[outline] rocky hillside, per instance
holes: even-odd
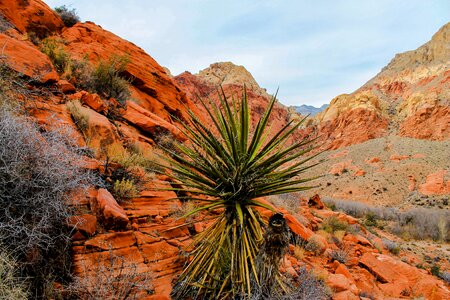
[[[242,66],[238,66],[230,62],[223,62],[221,63],[215,63],[195,74],[185,72],[174,77],[175,81],[178,85],[197,105],[197,107],[201,107],[199,97],[203,99],[210,99],[217,102],[219,98],[218,95],[218,87],[221,86],[227,96],[236,95],[241,95],[243,85],[245,85],[252,113],[252,123],[255,125],[265,110],[272,96],[267,93],[265,89],[261,88],[250,73]],[[278,102],[276,102],[271,118],[272,132],[276,132],[286,125],[290,120],[301,117],[295,112],[288,110],[287,107]],[[297,137],[301,136],[301,132],[297,132]]]
[[[447,23],[435,34],[430,41],[415,50],[399,54],[378,74],[355,92],[338,96],[333,99],[328,108],[317,116],[318,126],[327,140],[332,140],[331,147],[333,149],[392,134],[408,137],[433,140],[447,140],[450,136],[450,46],[450,23]]]
[[[177,120],[186,118],[188,108],[203,116],[194,94],[209,96],[214,94],[217,77],[223,78],[220,70],[236,69],[231,64],[215,65],[196,76],[185,72],[174,79],[150,56],[137,46],[90,22],[78,23],[71,27],[66,27],[59,16],[40,0],[0,2],[1,25],[0,42],[2,46],[1,63],[2,68],[1,79],[10,87],[19,111],[40,125],[43,132],[59,127],[73,133],[69,136],[81,146],[82,167],[90,170],[99,177],[99,182],[90,186],[88,193],[73,193],[68,204],[77,213],[66,221],[72,230],[71,241],[72,271],[86,294],[104,287],[108,283],[115,287],[122,287],[132,279],[151,278],[151,289],[135,291],[138,299],[168,299],[174,280],[184,266],[186,249],[194,236],[205,229],[208,224],[207,216],[203,215],[187,219],[181,218],[190,207],[176,198],[175,192],[166,190],[176,184],[164,176],[155,175],[158,145],[169,145],[174,139],[183,142],[184,138],[177,128]],[[449,285],[429,272],[431,266],[422,264],[421,257],[414,256],[405,249],[396,254],[390,252],[386,243],[361,225],[352,217],[326,209],[318,197],[306,198],[295,196],[291,211],[277,207],[284,215],[295,238],[280,270],[296,278],[305,267],[326,283],[333,299],[373,299],[425,297],[429,299],[446,299],[450,296]],[[230,77],[241,78],[253,88],[249,93],[253,111],[260,115],[268,101],[267,96],[242,69],[237,68],[245,77]],[[273,119],[273,127],[283,127],[291,116],[278,104]],[[97,81],[105,68],[116,90],[88,84]],[[233,81],[223,81],[225,92],[241,92]],[[68,288],[56,282],[51,285],[64,295]],[[129,281],[117,282],[104,281],[113,278],[125,278]],[[266,219],[272,212],[263,209],[262,213]],[[441,270],[448,270],[448,264],[443,260]]]

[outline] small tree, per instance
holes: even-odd
[[[76,9],[70,9],[65,5],[64,5],[54,8],[55,12],[60,16],[65,26],[70,27],[74,26],[76,23],[80,22],[80,18],[77,14]]]
[[[289,123],[270,138],[268,130],[269,118],[277,97],[272,98],[266,111],[252,130],[247,95],[244,88],[240,102],[233,99],[227,99],[223,91],[220,95],[220,106],[200,100],[209,116],[211,126],[205,125],[202,120],[191,112],[189,122],[183,124],[183,131],[188,140],[188,144],[176,146],[178,151],[166,150],[169,155],[166,174],[181,183],[181,187],[173,189],[181,193],[186,201],[204,200],[206,204],[191,211],[188,215],[204,211],[217,210],[218,214],[213,215],[214,221],[207,229],[195,237],[192,259],[180,276],[173,292],[173,297],[179,299],[191,296],[214,299],[241,297],[251,298],[253,281],[258,286],[262,285],[256,264],[256,258],[262,242],[264,222],[256,208],[272,209],[256,198],[265,196],[288,193],[308,189],[302,184],[311,180],[298,176],[315,164],[306,165],[314,156],[304,159],[300,158],[313,149],[312,140],[307,138],[299,141],[290,141],[289,139],[302,122],[295,124]],[[279,278],[274,281],[281,286]]]

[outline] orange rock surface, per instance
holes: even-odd
[[[47,5],[43,1],[37,0],[18,1],[14,0],[2,0],[0,3],[0,10],[8,21],[9,20],[15,27],[18,30],[22,33],[31,33],[35,34],[40,38],[46,37],[52,33],[57,32],[62,29],[64,25],[60,17]]]
[[[419,192],[425,195],[431,195],[450,194],[450,180],[445,180],[447,172],[449,171],[443,170],[438,171],[438,172],[428,175],[424,184],[419,185]]]
[[[20,41],[0,33],[0,43],[2,45],[2,55],[5,59],[6,64],[14,70],[31,78],[36,79],[42,83],[55,82],[59,80],[59,77],[47,56],[38,50],[32,43],[24,41]]]

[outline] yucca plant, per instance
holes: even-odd
[[[241,98],[237,101],[233,97],[227,99],[222,89],[219,93],[219,106],[210,101],[200,100],[208,115],[209,127],[195,113],[189,112],[189,121],[183,122],[181,130],[189,140],[186,144],[177,144],[177,151],[166,150],[169,154],[167,159],[166,174],[181,184],[172,190],[179,191],[183,201],[203,201],[204,204],[190,212],[186,216],[201,212],[215,210],[213,223],[204,231],[196,236],[190,253],[191,259],[179,278],[172,295],[175,299],[196,298],[224,299],[238,297],[251,298],[252,287],[261,285],[255,260],[263,239],[264,222],[256,208],[261,207],[267,209],[272,208],[257,199],[260,197],[299,191],[309,188],[301,185],[312,179],[299,178],[299,175],[316,164],[308,164],[314,155],[302,160],[302,156],[313,150],[312,139],[304,139],[296,142],[290,139],[303,121],[296,124],[289,123],[279,131],[269,137],[269,118],[276,100],[276,95],[272,98],[265,112],[256,125],[252,129],[247,95],[244,87]]]

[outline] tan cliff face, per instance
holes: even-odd
[[[378,120],[376,127],[383,130],[376,136],[383,136],[391,133],[403,136],[433,140],[447,140],[450,136],[450,23],[447,23],[435,34],[430,41],[415,50],[399,54],[376,76],[352,94],[338,96],[332,100],[329,107],[317,116],[317,121],[325,132],[329,132],[328,128],[332,122],[340,123],[349,117],[349,112],[355,109],[365,110],[371,114],[376,115]],[[362,120],[361,127],[354,135],[359,136],[362,131],[372,131],[370,122]],[[344,141],[340,137],[341,141],[332,142],[332,148],[336,149],[341,145],[345,145],[363,141],[358,139],[354,142],[350,140]],[[344,127],[336,129],[343,134],[348,128]]]
[[[21,12],[32,12],[31,14],[17,13],[17,1],[0,1],[0,11],[16,27],[0,35],[0,42],[7,41],[3,54],[7,65],[28,81],[25,87],[30,92],[17,95],[29,116],[47,129],[56,121],[74,130],[74,138],[80,145],[92,147],[92,157],[84,156],[84,166],[104,176],[106,181],[113,180],[112,172],[124,167],[118,162],[107,162],[101,148],[111,144],[123,149],[140,148],[149,156],[157,152],[155,145],[160,131],[169,132],[172,138],[182,141],[183,137],[178,130],[176,118],[185,116],[188,109],[199,110],[195,94],[207,97],[216,93],[217,75],[227,69],[232,75],[223,82],[225,91],[237,93],[243,90],[235,84],[242,80],[250,87],[249,94],[255,121],[268,103],[268,98],[249,73],[228,64],[215,66],[198,76],[187,73],[172,78],[153,58],[137,46],[90,22],[78,24],[66,29],[50,8],[39,0],[22,1]],[[139,294],[138,299],[168,299],[174,280],[183,268],[183,252],[196,234],[204,230],[208,224],[201,215],[189,220],[179,217],[184,214],[184,205],[173,191],[161,190],[171,188],[174,183],[163,176],[147,175],[139,166],[131,170],[141,181],[140,191],[127,201],[121,201],[105,189],[92,186],[88,194],[74,195],[69,204],[77,208],[80,214],[67,222],[74,228],[71,253],[75,275],[84,277],[95,284],[101,265],[108,265],[112,254],[125,260],[128,270],[141,274],[151,274],[154,294]],[[278,208],[285,216],[293,233],[305,240],[313,238],[321,243],[318,251],[301,251],[292,245],[280,271],[293,275],[302,267],[306,266],[319,274],[335,293],[334,299],[356,299],[363,293],[377,298],[402,297],[405,291],[412,296],[422,295],[431,299],[450,298],[450,291],[443,281],[416,267],[418,259],[405,251],[400,258],[389,253],[380,239],[360,226],[354,218],[324,208],[318,196],[312,201],[296,197],[295,213]],[[31,24],[39,24],[48,29],[43,31],[65,40],[65,49],[73,58],[82,58],[86,53],[93,64],[114,54],[129,56],[130,61],[123,73],[129,80],[131,96],[125,107],[117,109],[115,100],[77,88],[56,71],[50,60],[28,38],[26,28],[31,28]],[[342,132],[350,126],[363,127],[366,119],[375,125],[386,120],[373,113],[383,108],[382,103],[369,94],[361,94],[357,104],[351,104],[351,98],[342,98],[342,105],[354,108],[349,110],[351,118],[346,119],[346,113],[339,112],[330,118],[329,132]],[[334,240],[320,228],[331,216],[359,229],[342,233],[339,240]],[[75,100],[81,103],[80,111],[88,120],[88,130],[80,130],[70,112],[70,103]],[[285,125],[291,116],[282,105],[277,104],[272,121],[274,129]],[[341,264],[330,256],[343,245],[348,248],[348,260]],[[268,210],[263,213],[266,218],[273,212]],[[355,119],[361,120],[361,124],[354,124]]]
[[[195,76],[215,86],[223,85],[224,86],[231,84],[236,84],[245,85],[251,90],[257,94],[262,96],[269,97],[269,95],[265,89],[261,88],[252,75],[244,66],[240,66],[236,65],[231,62],[220,62],[216,63],[212,63],[209,67],[202,70]]]

